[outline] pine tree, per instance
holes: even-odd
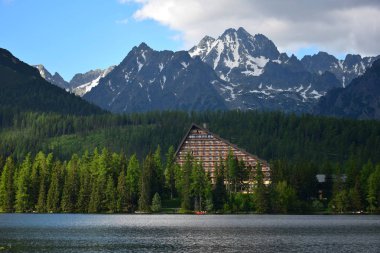
[[[78,212],[87,212],[89,207],[90,198],[91,192],[91,172],[90,170],[91,166],[91,162],[90,157],[88,151],[86,151],[83,155],[80,161],[80,187],[78,195],[78,199],[76,204],[76,208]]]
[[[369,205],[367,209],[371,212],[375,212],[380,210],[380,165],[377,165],[375,171],[369,176],[368,181],[368,187],[367,200]]]
[[[46,157],[44,153],[43,152],[39,152],[36,156],[33,163],[32,170],[30,178],[30,186],[31,184],[30,192],[29,197],[30,195],[30,204],[33,210],[34,209],[35,209],[38,202],[39,197],[39,193],[41,186],[41,177],[47,173],[46,170]]]
[[[207,184],[205,171],[202,165],[197,163],[195,164],[194,164],[191,176],[191,194],[194,199],[194,204],[195,210],[202,211],[204,206],[203,203],[205,201],[206,197],[206,188]]]
[[[53,212],[55,213],[60,211],[60,202],[61,190],[62,186],[61,185],[62,165],[58,160],[54,165],[51,177],[51,181],[48,192],[47,197],[47,211],[49,212]]]
[[[1,175],[0,186],[0,211],[3,212],[13,212],[14,203],[15,195],[14,181],[15,167],[13,160],[10,156],[6,160],[6,162]]]
[[[181,190],[180,188],[181,196],[181,207],[183,211],[186,211],[191,210],[191,175],[193,164],[193,160],[192,156],[188,153],[184,164],[181,169],[181,180],[180,184]]]
[[[158,145],[153,155],[154,165],[152,173],[152,192],[157,192],[160,194],[162,194],[163,190],[163,185],[164,187],[165,181],[164,172],[161,157],[161,149],[160,145]]]
[[[92,182],[92,189],[90,199],[88,212],[91,213],[103,212],[106,208],[106,195],[104,190],[106,187],[106,177],[105,173],[100,173]]]
[[[170,147],[166,156],[165,178],[165,185],[168,190],[169,188],[170,195],[170,197],[172,200],[176,193],[175,178],[175,165],[176,167],[175,160],[175,151],[173,146],[170,146]]]
[[[31,209],[30,204],[29,206],[30,200],[29,202],[30,182],[30,174],[32,166],[31,158],[30,153],[25,157],[25,158],[22,163],[18,174],[16,180],[15,178],[16,194],[15,208],[16,212],[25,212]]]
[[[67,169],[67,175],[66,173],[64,184],[62,196],[61,207],[63,212],[74,212],[75,210],[76,205],[77,201],[77,195],[79,190],[78,173],[78,157],[75,153],[72,157],[68,164]]]
[[[126,178],[124,170],[122,170],[118,178],[117,189],[117,211],[119,212],[123,212],[127,206],[127,189]]]
[[[135,154],[130,157],[126,176],[127,198],[127,203],[129,203],[128,208],[129,212],[135,210],[139,194],[140,172],[140,166],[136,154]]]
[[[264,213],[268,212],[269,208],[269,204],[267,190],[265,184],[264,186],[263,178],[263,174],[260,163],[258,163],[256,167],[256,174],[255,176],[256,186],[254,190],[254,202],[257,214],[258,213]]]
[[[162,207],[161,204],[161,199],[159,194],[157,193],[156,192],[152,200],[152,204],[151,208],[152,212],[156,212],[154,213],[160,212]]]
[[[149,154],[146,158],[143,163],[142,174],[140,181],[140,195],[138,205],[139,203],[139,210],[145,212],[150,212],[151,191],[152,189],[152,174],[155,166],[155,162],[151,154]]]
[[[38,199],[36,207],[37,211],[41,213],[46,212],[46,191],[45,187],[46,175],[43,175],[41,178]]]
[[[116,212],[116,204],[117,206],[116,199],[116,193],[114,184],[113,180],[111,176],[110,175],[107,181],[106,192],[105,191],[106,197],[106,202],[107,212],[112,213]]]
[[[213,187],[213,205],[215,210],[218,211],[224,210],[223,209],[226,199],[226,190],[224,182],[225,181],[224,176],[224,167],[223,162],[218,166],[216,167],[215,174],[215,183]]]

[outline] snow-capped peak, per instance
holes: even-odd
[[[108,68],[103,70],[98,69],[96,70],[92,70],[83,74],[77,74],[73,79],[71,83],[72,83],[75,78],[76,78],[80,80],[75,80],[78,82],[76,87],[73,87],[72,92],[79,96],[83,96],[90,91],[99,84],[100,79],[103,78],[111,72],[115,67],[116,66],[112,66]],[[81,81],[83,83],[79,85],[78,85]]]

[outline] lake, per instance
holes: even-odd
[[[294,215],[112,215],[57,214],[0,214],[0,248],[5,247],[0,252],[380,252],[380,216],[362,215],[340,216]]]

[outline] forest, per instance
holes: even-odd
[[[221,213],[253,212],[258,213],[379,212],[380,192],[380,123],[376,121],[360,121],[304,115],[299,116],[277,112],[236,111],[187,113],[183,112],[154,112],[139,114],[118,115],[104,114],[85,116],[62,115],[53,113],[19,112],[2,108],[0,112],[0,211],[5,212],[74,212],[87,213],[106,212],[110,213],[144,211],[187,212],[197,210]],[[194,162],[191,156],[182,168],[175,165],[174,158],[175,149],[192,122],[199,124],[206,123],[211,131],[270,162],[273,182],[268,187],[263,185],[260,170],[256,168],[248,168],[229,155],[224,163],[219,165],[214,182],[198,163]],[[225,181],[240,185],[249,173],[254,173],[258,185],[246,194],[239,193]],[[326,183],[317,183],[316,174],[326,174]]]
[[[172,145],[165,154],[165,163],[162,159],[161,149],[159,145],[154,153],[150,153],[140,162],[134,154],[129,157],[122,154],[112,153],[105,149],[91,153],[86,152],[80,157],[75,153],[69,161],[62,161],[49,154],[39,153],[33,158],[29,153],[19,165],[15,164],[12,157],[8,157],[3,168],[0,181],[0,212],[24,212],[55,213],[59,212],[80,213],[113,213],[156,212],[188,213],[194,211],[206,211],[210,213],[316,213],[320,212],[343,213],[360,213],[364,212],[373,213],[380,211],[380,164],[374,165],[369,162],[356,171],[355,164],[349,163],[351,174],[343,174],[342,167],[333,168],[331,176],[336,179],[325,182],[323,186],[319,186],[313,170],[309,164],[293,164],[277,161],[272,164],[272,183],[268,186],[264,185],[262,172],[259,164],[256,168],[249,168],[230,153],[224,161],[217,166],[213,182],[200,163],[194,161],[190,154],[187,156],[185,164],[181,167],[175,163],[175,152]],[[254,175],[256,185],[245,193],[241,193],[238,189],[245,188],[249,174]],[[323,197],[319,196],[319,190],[323,190]]]

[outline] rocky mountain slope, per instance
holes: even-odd
[[[116,66],[112,66],[108,68],[103,70],[101,69],[91,70],[85,73],[81,73],[75,74],[73,78],[68,82],[63,79],[57,72],[53,75],[41,64],[33,66],[38,69],[40,74],[44,79],[50,83],[55,85],[65,90],[78,96],[82,96],[91,90],[91,89],[99,84],[99,80],[107,75]]]
[[[334,89],[328,92],[327,95],[320,99],[320,100],[313,113],[332,116],[347,117],[362,119],[380,119],[380,59],[374,62],[371,68],[367,69],[363,75],[355,79],[345,88],[340,88]]]
[[[99,83],[100,79],[103,78],[114,69],[115,65],[103,70],[99,69],[93,70],[91,70],[83,74],[76,74],[72,79],[70,82],[71,91],[75,94],[79,96],[82,96],[89,92],[92,88],[96,87]]]
[[[294,55],[289,56],[285,53],[280,53],[274,43],[262,34],[251,35],[244,28],[234,29],[230,28],[216,39],[206,35],[199,43],[187,52],[155,51],[143,43],[139,47],[135,47],[119,65],[111,67],[105,70],[95,70],[82,74],[77,74],[69,83],[69,91],[81,96],[105,109],[115,112],[135,112],[155,110],[187,110],[243,109],[274,110],[299,113],[312,112],[318,101],[330,91],[336,88],[348,86],[351,81],[364,73],[378,57],[363,57],[349,54],[343,60],[339,60],[333,56],[323,52],[310,56],[305,56],[300,60]],[[45,79],[49,79],[48,75],[44,73]]]
[[[189,51],[192,57],[199,57],[206,63],[213,67],[219,77],[230,84],[225,87],[221,87],[222,95],[230,108],[273,110],[278,110],[296,112],[310,112],[319,99],[331,89],[344,86],[352,79],[362,74],[371,64],[375,58],[363,58],[356,56],[348,55],[344,61],[339,61],[334,57],[325,53],[320,53],[313,56],[306,56],[300,61],[293,54],[290,58],[287,54],[279,52],[274,43],[262,34],[252,36],[243,28],[236,29],[228,29],[216,39],[207,36],[202,39],[199,44]]]
[[[227,109],[223,99],[219,94],[217,87],[221,86],[223,81],[219,79],[211,67],[204,63],[198,58],[193,59],[186,51],[173,52],[171,51],[155,51],[149,47],[144,42],[137,47],[134,47],[124,60],[107,75],[101,79],[98,86],[94,87],[91,91],[84,95],[85,99],[98,105],[105,109],[115,112],[137,112],[157,110],[183,110],[187,111],[196,110],[208,110]]]
[[[68,91],[69,89],[70,91],[70,86],[68,82],[67,82],[61,77],[59,73],[55,72],[55,74],[53,75],[41,64],[33,66],[37,68],[40,74],[46,81]]]

